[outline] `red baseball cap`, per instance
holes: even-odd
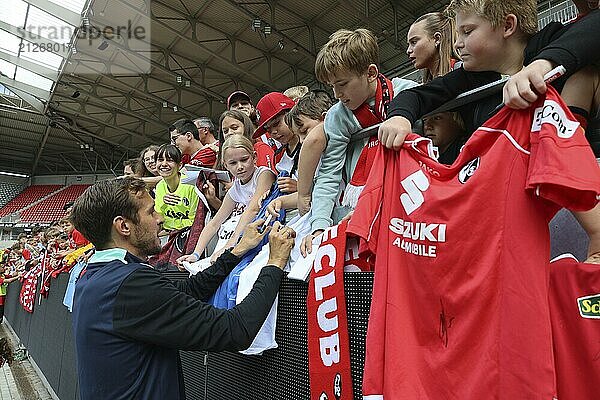
[[[277,115],[281,112],[289,110],[294,107],[295,103],[292,99],[279,92],[271,92],[261,98],[256,106],[258,127],[252,136],[255,138],[266,132],[264,125],[274,118]]]
[[[227,109],[231,109],[231,103],[232,103],[234,99],[242,98],[247,100],[248,102],[252,103],[251,100],[250,96],[246,93],[242,91],[235,91],[231,93],[227,99]]]

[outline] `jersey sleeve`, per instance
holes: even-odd
[[[554,89],[549,88],[545,101],[535,108],[531,130],[531,152],[526,185],[526,189],[533,190],[535,194],[560,206],[576,211],[584,211],[593,208],[597,203],[600,192],[600,169],[591,149],[585,137],[584,131]]]
[[[216,153],[210,147],[206,147],[198,151],[194,159],[190,160],[189,164],[197,166],[212,168],[215,164],[216,160]]]
[[[417,86],[403,90],[396,95],[389,104],[388,118],[395,116],[401,116],[413,123],[424,115],[434,110],[462,93],[494,81],[500,79],[500,74],[493,72],[470,72],[466,71],[462,68],[458,68],[423,85]]]
[[[547,60],[551,61],[556,65],[561,65],[565,67],[566,71],[566,75],[562,80],[576,72],[582,68],[598,61],[598,55],[600,51],[600,43],[597,39],[600,34],[600,10],[594,10],[579,20],[560,28],[554,29],[551,35],[548,35],[539,43],[545,45],[534,57],[532,61],[539,60]],[[545,29],[540,32],[540,35],[544,33]]]
[[[382,205],[384,193],[384,183],[386,168],[389,164],[387,159],[390,151],[379,145],[378,149],[365,186],[360,196],[352,217],[348,225],[347,231],[361,238],[360,252],[369,251],[374,254],[377,247],[377,239],[379,235],[379,229]]]

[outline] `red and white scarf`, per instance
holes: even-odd
[[[394,95],[392,82],[380,73],[377,78],[377,87],[375,99],[375,103],[373,109],[365,102],[353,112],[360,125],[363,129],[377,124],[383,122],[386,118],[389,104]],[[350,181],[345,190],[342,205],[355,208],[363,188],[366,183],[376,152],[379,141],[376,135],[370,137],[368,142],[361,152]]]
[[[43,270],[46,263],[46,258],[44,255],[44,260],[40,262],[35,266],[30,269],[23,277],[22,285],[19,298],[21,304],[24,310],[30,313],[33,312],[37,290],[37,286],[38,280]]]
[[[308,332],[309,371],[311,399],[317,400],[328,399],[353,399],[353,390],[350,366],[349,337],[348,333],[346,304],[343,279],[344,267],[366,271],[371,269],[371,264],[365,259],[359,256],[357,240],[346,237],[347,220],[327,229],[323,234],[323,239],[316,252],[316,256],[310,276],[307,302]]]

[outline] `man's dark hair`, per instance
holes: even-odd
[[[112,180],[101,181],[88,188],[75,202],[71,217],[75,228],[99,250],[103,250],[110,240],[113,221],[115,217],[120,216],[129,219],[135,223],[139,223],[138,214],[140,204],[134,197],[147,190],[145,184],[142,180],[132,177],[125,177]]]
[[[215,135],[216,133],[216,129],[214,124],[210,118],[208,117],[202,117],[198,118],[193,121],[197,127],[197,128],[202,127],[206,127],[211,134]],[[198,132],[198,136],[197,140],[199,138],[199,134]]]
[[[178,134],[185,134],[188,132],[192,133],[193,137],[197,140],[199,140],[199,133],[197,128],[193,121],[189,119],[179,119],[168,128],[169,135],[173,131],[177,130]]]
[[[70,208],[74,205],[74,202],[70,201],[72,202],[69,202],[65,203],[63,207],[63,211],[65,211]]]
[[[155,154],[157,162],[163,158],[163,157],[170,161],[176,162],[176,163],[180,164],[182,160],[182,154],[178,147],[174,145],[170,144],[162,144],[158,149]]]

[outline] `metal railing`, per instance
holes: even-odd
[[[538,18],[538,27],[540,30],[550,23],[555,21],[563,23],[563,24],[573,20],[577,17],[578,13],[577,9],[573,3],[569,0],[568,0],[551,7],[544,11],[539,13]]]

